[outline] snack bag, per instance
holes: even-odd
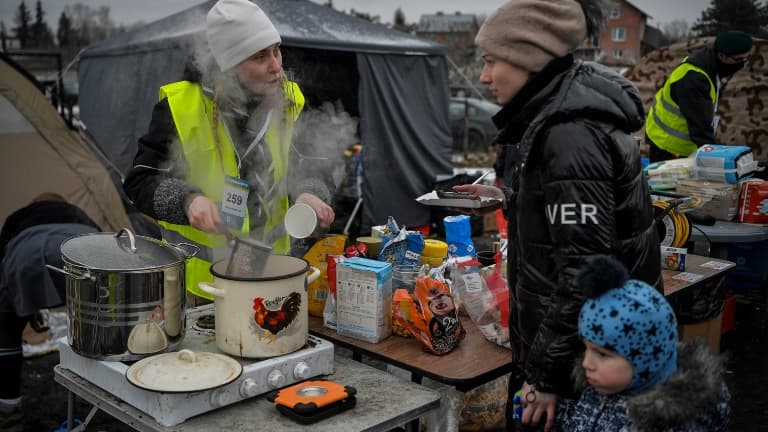
[[[400,289],[396,291],[394,300],[398,306],[395,310],[395,319],[415,337],[422,342],[424,350],[438,355],[442,355],[447,353],[457,346],[466,333],[460,322],[457,309],[446,281],[425,277],[417,277],[413,296],[409,295],[406,290]]]
[[[408,231],[403,227],[399,227],[393,217],[390,216],[385,231],[378,257],[379,261],[389,262],[394,265],[418,265],[421,260],[421,253],[424,248],[424,241],[421,232],[415,231]]]
[[[447,216],[442,219],[445,227],[446,237],[446,241],[448,244],[448,253],[449,257],[473,256],[476,251],[471,235],[470,217],[467,215],[457,215],[453,216]]]

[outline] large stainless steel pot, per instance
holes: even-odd
[[[68,342],[74,351],[84,356],[102,360],[119,361],[137,360],[152,354],[173,350],[183,340],[186,322],[185,311],[185,261],[199,252],[196,246],[183,243],[171,244],[143,236],[136,236],[126,228],[116,233],[94,233],[72,237],[60,245],[65,269],[47,266],[67,275],[66,298],[68,321]]]

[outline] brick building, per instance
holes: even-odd
[[[642,56],[664,44],[663,36],[659,30],[647,25],[647,20],[651,17],[629,1],[623,0],[615,0],[610,2],[607,10],[605,26],[599,42],[599,49],[598,60],[604,64],[619,69],[623,69],[636,63]]]

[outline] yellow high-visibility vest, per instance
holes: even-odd
[[[189,176],[185,181],[200,188],[205,196],[215,202],[221,202],[226,176],[239,177],[237,157],[230,137],[220,119],[214,119],[213,101],[203,93],[201,85],[184,80],[160,87],[160,100],[167,98],[171,113],[189,170]],[[193,294],[211,300],[211,296],[198,288],[198,282],[211,282],[213,278],[209,270],[213,259],[213,249],[224,246],[226,241],[223,235],[212,235],[188,225],[173,224],[165,221],[159,221],[163,234],[163,239],[172,243],[192,243],[200,248],[198,254],[187,261],[185,283],[187,290]],[[292,128],[304,105],[304,98],[296,82],[285,81],[284,88],[287,102],[285,115],[274,116],[263,138],[271,154],[274,167],[274,184],[279,183],[285,177],[290,148]],[[289,204],[287,194],[275,196],[270,209],[264,209],[267,216],[264,231],[265,241],[271,230],[282,224]],[[284,254],[290,250],[290,237],[282,235],[272,242],[273,253]],[[247,212],[241,231],[244,235],[249,233],[249,221]],[[215,133],[218,137],[218,141],[214,137]],[[215,148],[219,142],[220,148]]]
[[[697,145],[691,140],[687,122],[680,110],[680,106],[671,98],[671,85],[681,79],[689,72],[699,73],[705,76],[710,84],[710,95],[713,105],[713,112],[717,102],[717,87],[703,69],[686,62],[687,58],[677,67],[676,67],[661,89],[656,94],[649,110],[645,125],[646,133],[652,142],[661,149],[676,155],[688,156],[697,150]]]

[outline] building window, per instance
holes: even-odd
[[[621,41],[625,41],[626,37],[626,29],[623,27],[617,27],[612,29],[612,41],[620,42]]]
[[[618,5],[612,5],[609,11],[609,19],[616,19],[620,18],[620,6]]]
[[[613,52],[613,57],[616,59],[622,59],[623,57],[623,50],[621,49],[614,49]]]

